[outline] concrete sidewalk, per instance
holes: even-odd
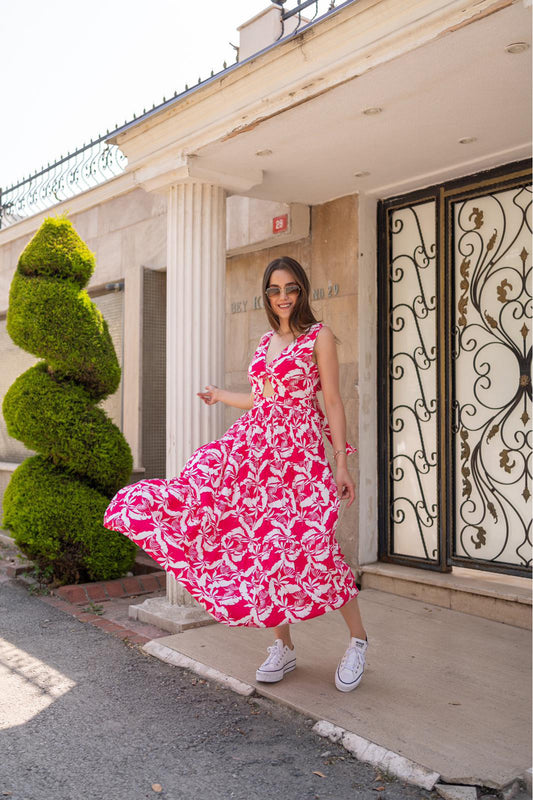
[[[335,612],[292,626],[298,667],[280,682],[272,685],[255,682],[255,669],[266,658],[266,648],[273,640],[273,632],[267,629],[233,628],[216,624],[156,639],[144,647],[162,659],[179,664],[180,654],[248,685],[259,694],[284,704],[313,719],[325,720],[439,774],[445,783],[482,785],[501,790],[531,766],[531,631],[368,588],[359,595],[369,642],[366,673],[358,689],[343,695],[334,686],[334,671],[347,643],[347,632],[340,613]]]

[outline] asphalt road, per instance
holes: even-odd
[[[373,800],[423,800],[437,795],[397,781],[378,779],[376,769],[354,759],[348,752],[311,732],[312,721],[262,698],[246,698],[144,654],[136,645],[130,645],[43,603],[22,585],[10,580],[0,583],[0,799],[25,800],[141,800],[160,797],[172,800]]]

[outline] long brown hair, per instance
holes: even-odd
[[[263,304],[271,327],[277,332],[279,331],[279,317],[272,309],[266,290],[269,286],[271,275],[275,270],[284,269],[292,274],[296,283],[301,287],[293,310],[289,319],[289,326],[296,337],[303,333],[313,324],[318,322],[313,313],[309,304],[310,282],[303,268],[297,260],[287,256],[272,260],[266,268],[263,276],[262,287]]]

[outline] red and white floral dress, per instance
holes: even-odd
[[[221,438],[196,449],[179,475],[169,479],[148,479],[120,488],[104,514],[104,527],[126,534],[177,579],[217,621],[230,626],[270,627],[311,618],[342,606],[358,594],[355,577],[345,561],[335,536],[340,502],[330,464],[325,455],[323,432],[332,436],[315,394],[321,387],[317,365],[312,360],[314,344],[322,323],[315,323],[266,365],[266,354],[274,330],[263,335],[247,372],[254,394],[254,406],[239,417]],[[270,398],[261,395],[267,376],[275,393]],[[348,454],[356,450],[347,442]]]

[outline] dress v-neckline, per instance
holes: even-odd
[[[274,334],[276,331],[272,330],[266,345],[265,354],[265,366],[269,367],[283,355],[287,351],[295,345],[297,341],[308,334],[313,326],[311,326],[307,331],[302,333],[291,342],[283,348],[277,356],[269,362],[267,362],[268,350]]]

